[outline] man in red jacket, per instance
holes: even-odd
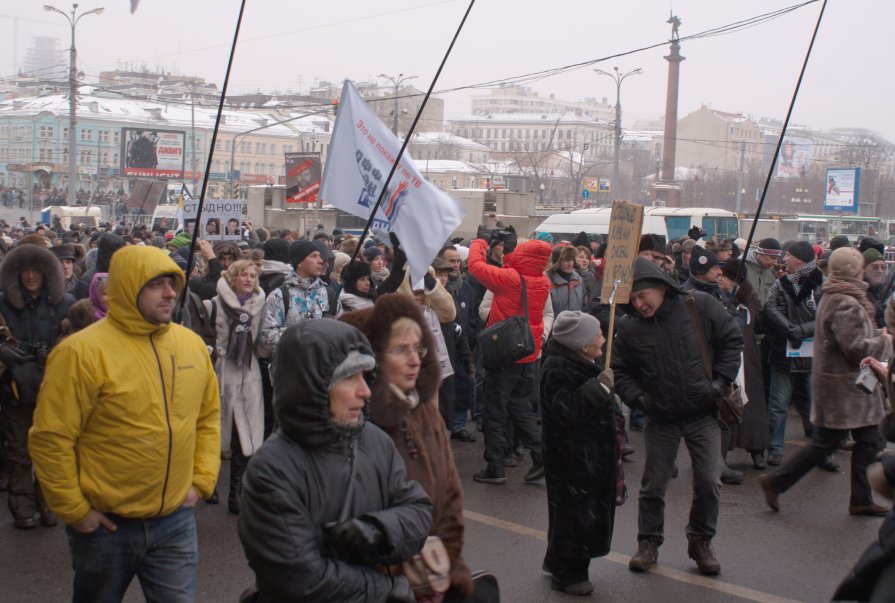
[[[483,427],[487,467],[473,476],[475,481],[492,484],[506,483],[505,460],[512,455],[512,444],[507,437],[507,420],[511,421],[515,434],[526,448],[530,450],[533,464],[524,481],[534,481],[543,477],[544,473],[539,429],[531,412],[531,403],[537,387],[535,364],[540,353],[542,335],[544,330],[543,313],[545,304],[549,302],[550,283],[544,272],[552,250],[548,243],[538,240],[528,240],[512,250],[505,249],[504,266],[500,268],[487,263],[486,256],[490,242],[480,237],[471,243],[468,261],[469,273],[494,294],[487,327],[513,316],[523,316],[521,278],[525,278],[529,322],[536,348],[533,354],[509,366],[490,370],[486,373]]]

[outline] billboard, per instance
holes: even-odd
[[[206,198],[203,207],[200,228],[200,238],[210,241],[241,240],[241,226],[244,220],[244,199],[222,199],[218,200]],[[183,229],[191,235],[194,231],[198,207],[198,199],[184,199],[183,206],[183,212],[184,220]]]
[[[792,178],[800,176],[803,169],[807,169],[813,157],[813,142],[811,139],[793,136],[785,136],[782,143],[777,163],[777,171],[776,176],[779,178]]]
[[[825,194],[824,209],[829,211],[850,212],[858,212],[860,168],[828,168],[826,172]]]
[[[320,187],[321,175],[321,154],[317,152],[297,152],[285,154],[286,174],[286,203],[309,203],[317,201]]]
[[[121,167],[123,176],[138,177],[154,177],[183,178],[185,163],[185,131],[155,129],[151,128],[122,128],[121,135]]]

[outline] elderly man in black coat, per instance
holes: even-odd
[[[721,471],[720,429],[716,416],[716,402],[738,374],[743,341],[740,328],[720,304],[707,294],[697,291],[684,293],[669,275],[649,260],[636,258],[630,307],[627,315],[619,322],[612,365],[617,393],[628,405],[641,407],[647,419],[644,435],[646,457],[639,498],[638,551],[629,562],[631,571],[646,571],[657,561],[658,549],[664,539],[664,502],[666,486],[671,478],[680,441],[684,440],[691,458],[693,473],[693,498],[687,531],[689,556],[694,559],[703,574],[716,575],[721,570],[710,544],[715,533],[720,504],[719,479]],[[704,371],[700,341],[697,329],[702,329],[709,349],[712,373],[710,379]],[[691,316],[690,302],[695,306],[700,324]]]

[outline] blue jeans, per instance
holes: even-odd
[[[192,603],[195,599],[196,573],[198,561],[198,549],[195,514],[193,509],[181,508],[168,516],[151,519],[130,519],[108,514],[109,519],[118,527],[114,533],[101,526],[91,534],[80,534],[70,527],[66,528],[75,573],[72,603],[120,603],[135,574],[139,580],[147,603]]]
[[[806,406],[810,407],[811,392],[810,373],[791,373],[787,370],[771,366],[771,371],[768,406],[769,425],[771,442],[770,447],[770,455],[782,456],[784,450],[787,416],[794,389],[798,386],[803,387],[807,399]]]
[[[664,539],[664,524],[665,492],[672,475],[680,442],[683,439],[690,455],[693,475],[692,498],[687,535],[710,539],[715,535],[720,506],[720,492],[719,483],[722,467],[720,426],[713,415],[701,419],[685,422],[667,423],[646,419],[644,434],[646,457],[639,496],[638,521],[638,540],[648,537],[656,539],[660,545]]]

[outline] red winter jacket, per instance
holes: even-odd
[[[528,302],[528,311],[529,323],[535,343],[535,352],[517,363],[530,363],[537,359],[541,349],[541,341],[544,329],[543,314],[545,304],[549,302],[550,282],[544,272],[551,253],[551,245],[539,240],[529,240],[517,246],[514,252],[504,257],[504,267],[500,268],[487,264],[488,243],[480,238],[471,242],[468,260],[468,272],[491,292],[494,296],[487,324],[489,326],[512,316],[523,316],[521,293],[520,273],[525,279]]]

